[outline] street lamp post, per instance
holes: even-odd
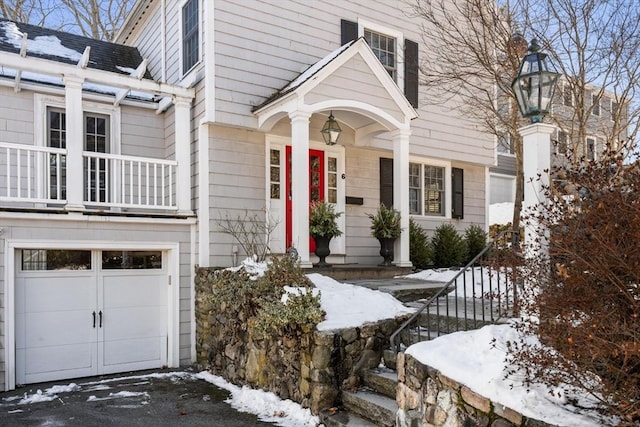
[[[533,38],[527,53],[522,60],[518,73],[511,84],[522,116],[530,119],[531,124],[523,127],[518,130],[523,138],[523,171],[525,182],[523,207],[525,212],[529,212],[537,204],[546,202],[545,188],[549,186],[549,174],[551,166],[551,135],[555,130],[555,126],[543,123],[543,118],[549,112],[559,74],[550,62],[546,54],[541,52],[537,40]],[[545,241],[543,237],[537,245],[536,240],[538,224],[534,217],[530,219],[530,226],[525,229],[525,245],[529,252],[538,247],[544,252]]]

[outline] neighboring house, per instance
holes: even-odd
[[[608,141],[613,145],[612,149],[622,149],[627,138],[625,122],[628,111],[628,105],[617,102],[614,95],[595,87],[585,93],[585,113],[588,117],[584,137],[579,137],[575,119],[575,102],[573,92],[566,81],[561,79],[556,90],[549,120],[558,128],[552,136],[551,158],[551,164],[556,167],[581,158],[592,160],[597,159],[605,149]],[[498,139],[497,150],[497,166],[490,168],[490,204],[514,201],[516,184],[516,161],[509,135]]]
[[[0,214],[4,243],[0,264],[4,273],[2,359],[6,389],[20,383],[148,367],[114,359],[125,347],[133,360],[156,350],[156,366],[187,364],[195,359],[193,272],[195,266],[229,266],[245,255],[231,236],[220,231],[220,219],[256,215],[276,227],[270,237],[270,253],[281,254],[294,245],[304,268],[315,262],[308,234],[309,201],[325,199],[336,205],[343,235],[332,240],[330,263],[371,265],[380,263],[379,244],[370,234],[369,214],[383,202],[401,211],[404,231],[396,243],[395,264],[410,267],[408,229],[410,216],[430,231],[442,223],[452,223],[461,230],[474,223],[486,227],[489,168],[496,160],[491,137],[448,105],[422,101],[430,95],[418,86],[417,66],[422,57],[420,25],[396,0],[324,1],[282,0],[138,0],[115,41],[130,48],[52,32],[74,58],[46,57],[31,47],[32,33],[24,56],[12,27],[1,38],[13,37],[10,48],[0,52],[1,70],[18,70],[1,80],[2,99],[13,108],[0,110],[0,148],[12,158],[9,173],[0,168]],[[343,130],[336,145],[326,145],[320,131],[331,113]],[[86,321],[80,342],[74,341],[75,325]],[[124,51],[96,56],[99,45]],[[38,341],[44,333],[54,342],[47,348]],[[90,55],[83,55],[82,42],[92,46]],[[47,79],[31,78],[29,73],[48,74]],[[20,24],[15,31],[38,31]],[[63,328],[53,321],[61,316],[66,319]],[[60,306],[66,310],[63,314],[50,308]],[[138,323],[145,333],[133,332]],[[65,134],[66,144],[57,142]]]

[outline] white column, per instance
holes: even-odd
[[[84,210],[83,196],[84,196],[84,160],[82,154],[84,147],[84,126],[82,92],[82,85],[85,79],[75,76],[64,76],[65,94],[66,136],[67,161],[66,174],[66,194],[67,202],[66,209],[72,211],[80,211]]]
[[[527,213],[532,208],[539,203],[546,203],[546,197],[544,188],[549,186],[549,176],[551,165],[551,135],[556,129],[554,126],[542,123],[536,123],[520,128],[519,132],[523,138],[523,162],[524,192],[523,213]],[[529,226],[526,226],[525,233],[525,245],[529,254],[539,246],[536,242],[538,224],[533,217]],[[541,241],[543,254],[547,242]]]
[[[291,132],[292,148],[291,152],[292,200],[292,234],[293,246],[296,248],[300,258],[301,267],[312,267],[309,255],[309,142],[309,124],[311,113],[300,111],[295,111],[289,114],[291,122]]]
[[[393,179],[394,209],[400,212],[401,216],[401,225],[402,231],[400,239],[395,241],[394,254],[394,265],[401,267],[408,267],[412,266],[409,256],[409,191],[408,187],[409,165],[409,147],[411,131],[408,127],[407,129],[400,129],[392,133],[393,145]]]
[[[190,169],[191,165],[190,159],[191,125],[191,109],[191,100],[187,98],[174,97],[173,101],[175,108],[175,114],[174,118],[175,124],[175,157],[178,164],[177,169],[176,195],[177,201],[178,213],[184,215],[189,215],[193,214],[191,207],[191,173]]]

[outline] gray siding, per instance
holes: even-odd
[[[209,149],[211,161],[209,183],[210,226],[211,234],[210,241],[211,265],[216,266],[223,266],[230,265],[231,259],[231,245],[235,243],[232,236],[222,233],[219,224],[220,220],[227,217],[232,219],[244,218],[247,213],[250,217],[257,215],[264,219],[265,199],[265,156],[264,137],[263,133],[211,126],[210,131]]]
[[[511,155],[504,155],[498,154],[497,159],[497,166],[490,168],[490,173],[495,173],[515,176],[516,172],[516,160],[515,156]]]
[[[34,131],[33,127],[34,113],[34,102],[33,93],[28,91],[23,91],[16,93],[12,88],[0,86],[0,142],[34,145]]]
[[[293,0],[287,2],[286,9],[278,0],[253,1],[230,0],[215,2],[216,22],[216,114],[219,122],[236,126],[255,127],[256,121],[250,108],[262,102],[297,76],[305,69],[338,47],[340,43],[340,18],[355,21],[360,18],[403,32],[406,38],[420,41],[419,22],[409,16],[398,2],[379,0],[361,0],[340,3],[338,8],[333,2]],[[493,139],[446,106],[421,107],[418,119],[413,120],[412,153],[445,159],[455,158],[465,162],[488,165],[494,162]],[[422,89],[420,97],[424,99],[429,95]]]

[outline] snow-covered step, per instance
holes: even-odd
[[[326,410],[321,412],[319,415],[322,423],[325,427],[374,427],[377,426],[373,423],[345,410],[333,411]]]
[[[397,371],[386,368],[376,368],[374,369],[364,371],[363,376],[363,381],[366,386],[376,391],[377,392],[395,400],[398,381]]]
[[[369,390],[361,390],[354,393],[352,392],[343,391],[342,399],[345,407],[348,411],[373,422],[373,425],[381,427],[388,427],[395,426],[396,413],[399,408],[395,400]]]

